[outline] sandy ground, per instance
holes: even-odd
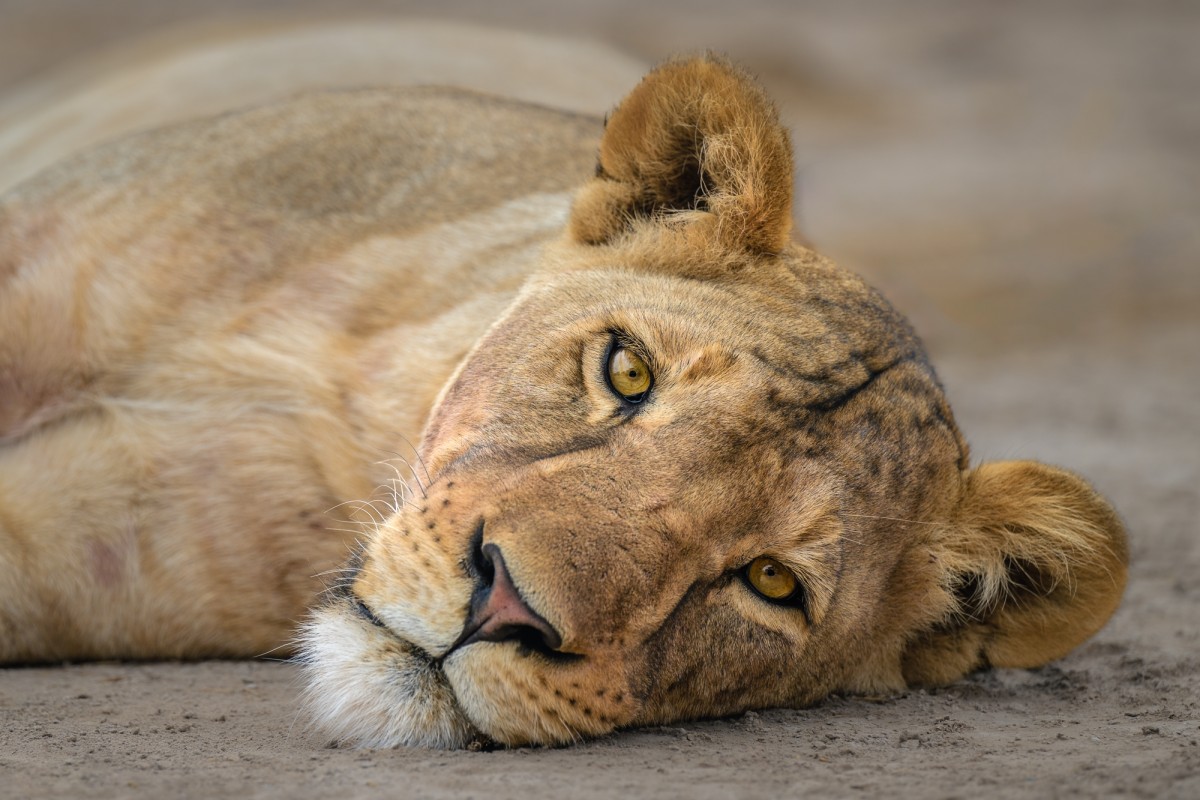
[[[1133,561],[1126,601],[1106,630],[1069,657],[1040,671],[987,673],[944,690],[877,701],[837,698],[806,711],[770,711],[727,720],[627,732],[567,749],[456,753],[334,750],[307,733],[297,710],[294,667],[281,663],[108,664],[0,670],[0,797],[369,796],[796,797],[808,794],[914,797],[1200,797],[1200,103],[1200,6],[1182,2],[854,3],[649,3],[464,2],[447,11],[434,2],[348,1],[339,13],[396,11],[594,37],[650,62],[673,50],[710,47],[726,51],[758,71],[785,109],[798,151],[801,227],[823,250],[878,283],[923,332],[977,458],[1034,457],[1080,470],[1115,502],[1131,532]],[[162,26],[234,8],[280,8],[282,1],[0,0],[0,94],[65,61]],[[318,2],[292,2],[289,9],[321,9]]]

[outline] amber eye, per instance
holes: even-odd
[[[790,598],[796,591],[799,583],[794,573],[775,559],[763,556],[755,559],[745,569],[745,578],[754,590],[769,600],[781,601]]]
[[[609,381],[613,390],[628,402],[637,403],[644,399],[652,384],[652,378],[649,368],[643,359],[627,347],[618,345],[613,348],[610,354],[607,367]]]

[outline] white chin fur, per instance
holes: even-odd
[[[317,610],[301,631],[299,641],[306,682],[305,699],[314,725],[339,744],[373,748],[388,748],[402,745],[442,748],[464,747],[478,733],[462,712],[445,675],[422,651],[364,620],[340,603]]]

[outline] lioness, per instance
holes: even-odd
[[[611,114],[595,152],[599,120],[453,89],[327,92],[128,139],[63,164],[5,197],[0,219],[0,661],[257,655],[285,644],[326,583],[329,590],[296,639],[316,720],[337,741],[367,746],[559,743],[635,725],[813,702],[835,691],[882,693],[949,682],[984,666],[1032,667],[1061,656],[1096,631],[1115,609],[1125,582],[1127,553],[1123,528],[1109,505],[1074,474],[1029,461],[969,465],[967,448],[915,333],[878,293],[791,238],[792,153],[773,106],[751,79],[719,59],[672,60],[652,72]]]

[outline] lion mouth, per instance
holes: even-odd
[[[387,630],[387,627],[364,602],[363,600],[352,594],[350,596],[353,610],[357,613],[359,617],[380,628]]]
[[[394,631],[377,615],[363,599],[349,590],[345,596],[347,607],[356,617],[376,628],[385,636],[403,646],[409,655],[421,661],[432,672],[438,673],[449,687],[449,684],[444,674],[443,663],[449,652],[445,653],[440,657],[436,657],[424,648]]]
[[[549,624],[544,624],[548,631],[541,628],[515,624],[506,620],[505,612],[495,610],[497,603],[484,601],[473,604],[473,612],[467,620],[462,633],[454,644],[441,656],[435,656],[389,628],[362,599],[350,592],[346,597],[347,606],[359,618],[412,649],[413,654],[425,658],[430,665],[440,669],[451,655],[477,642],[492,641],[511,641],[516,645],[518,653],[523,656],[536,655],[552,662],[569,662],[583,658],[582,654],[566,652],[557,649],[561,644],[561,638]]]
[[[532,741],[560,743],[577,740],[579,732],[557,715],[571,713],[567,707],[551,713],[519,703],[513,692],[520,689],[522,702],[535,688],[536,675],[543,675],[542,688],[551,673],[583,660],[585,655],[555,650],[562,642],[548,622],[544,631],[531,623],[529,606],[514,609],[502,574],[493,584],[496,599],[477,598],[454,645],[441,653],[428,650],[387,623],[387,617],[348,587],[315,613],[301,634],[301,662],[307,679],[306,704],[315,725],[339,744],[364,747],[408,746],[489,749],[498,745]],[[503,563],[497,560],[497,573],[504,573]],[[569,697],[561,702],[574,706],[576,701]],[[530,738],[529,729],[540,733]]]
[[[364,567],[362,558],[351,561],[354,581],[344,581],[304,627],[298,644],[308,686],[305,696],[314,724],[339,744],[370,747],[418,746],[445,747],[485,746],[485,742],[520,743],[562,743],[610,728],[615,718],[598,698],[585,697],[578,683],[594,664],[591,653],[581,652],[514,582],[499,545],[478,543],[466,582],[453,572],[462,562],[447,563],[446,580],[458,580],[457,591],[431,594],[426,582],[396,568],[390,573]],[[623,704],[624,692],[613,690],[610,703]]]

